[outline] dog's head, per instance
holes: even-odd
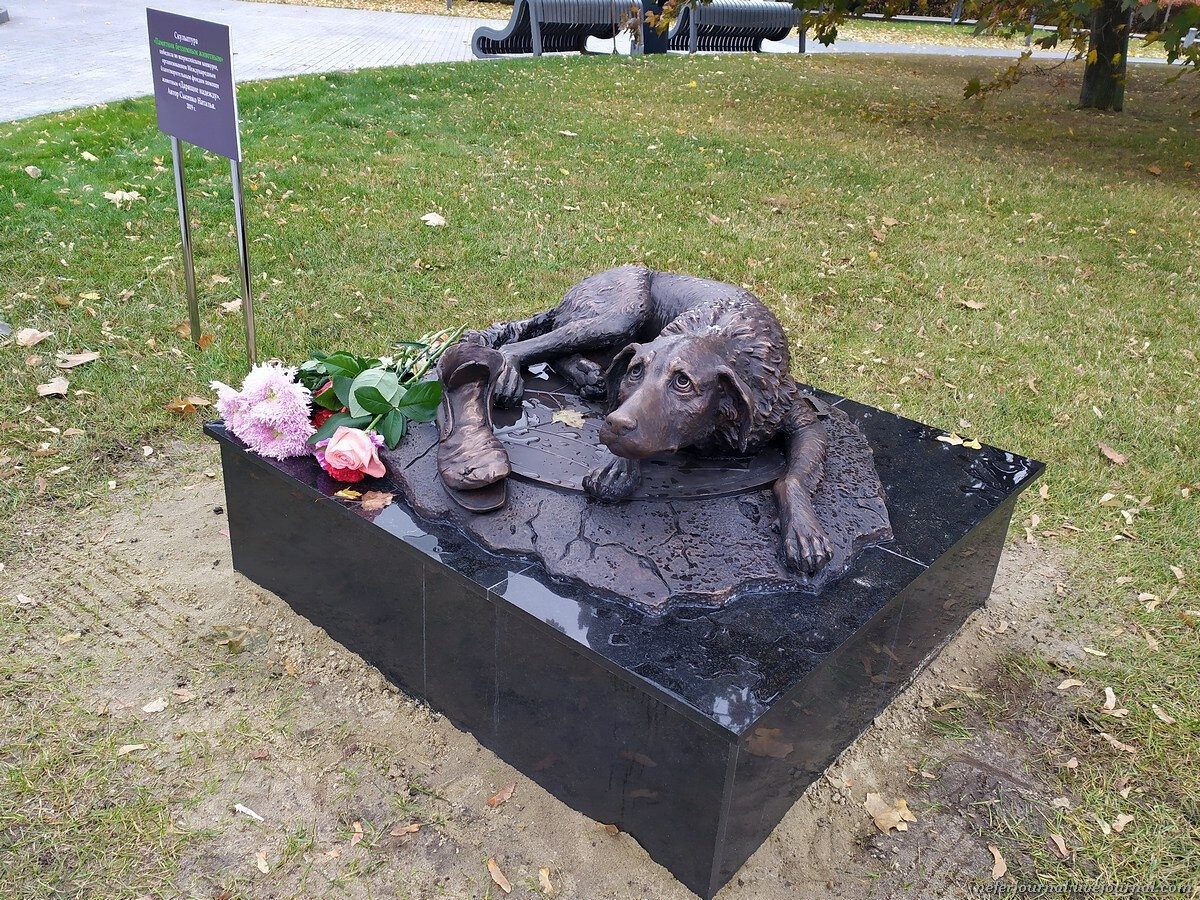
[[[702,335],[663,335],[648,344],[629,344],[615,356],[606,373],[610,412],[601,428],[600,439],[617,456],[640,459],[702,443],[720,429],[733,433],[739,451],[745,452],[754,413],[748,388],[720,353],[718,344]]]

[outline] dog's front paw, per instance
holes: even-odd
[[[503,407],[514,407],[518,405],[523,395],[524,384],[519,360],[515,360],[501,350],[503,362],[496,377],[493,395],[493,401],[495,405]]]
[[[624,500],[632,494],[640,482],[641,477],[639,461],[613,456],[606,464],[590,472],[583,480],[583,485],[588,494],[597,499],[610,502]]]
[[[589,400],[597,400],[602,399],[606,396],[607,390],[603,375],[603,369],[595,362],[580,355],[576,355],[555,364],[556,369],[575,386],[582,398]]]
[[[795,516],[783,527],[783,538],[785,557],[789,565],[809,575],[814,574],[822,569],[832,558],[833,550],[825,531],[815,519],[802,516]]]

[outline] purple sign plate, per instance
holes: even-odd
[[[230,31],[228,26],[147,8],[147,18],[158,126],[163,132],[240,163],[241,155],[236,96],[231,64]]]

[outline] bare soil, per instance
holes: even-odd
[[[546,867],[557,897],[680,900],[693,897],[626,834],[613,835],[543,791],[425,705],[404,695],[353,654],[232,569],[216,449],[188,449],[161,470],[193,472],[103,518],[94,517],[20,572],[10,565],[0,599],[24,595],[19,614],[47,668],[89,665],[87,706],[130,728],[130,741],[147,747],[128,752],[127,777],[152,784],[172,799],[171,828],[184,836],[175,889],[186,897],[498,898],[486,864],[492,857],[521,897],[539,892],[539,869]],[[986,847],[1004,827],[1043,830],[1060,763],[1055,693],[1005,663],[1014,651],[1069,662],[1079,649],[1056,638],[1049,623],[1057,583],[1065,580],[1060,562],[1040,549],[1020,543],[1006,549],[993,596],[928,668],[805,795],[720,895],[721,900],[962,896],[966,885],[989,882],[993,858]],[[918,818],[905,833],[880,834],[862,805],[867,791],[906,800]],[[485,802],[507,782],[517,782],[512,798],[493,810]],[[1023,860],[1008,858],[1009,872],[1022,872]]]

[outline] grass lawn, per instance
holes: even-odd
[[[1073,111],[1080,70],[1030,80],[983,106],[959,101],[963,82],[994,65],[982,59],[713,56],[698,58],[567,58],[437,66],[286,79],[239,88],[260,356],[300,361],[315,347],[384,354],[394,340],[462,321],[475,326],[548,308],[582,275],[630,261],[749,285],[775,309],[792,339],[798,377],[844,395],[1047,461],[1046,489],[1018,507],[1015,538],[1057,548],[1073,574],[1061,587],[1061,617],[1090,653],[1077,654],[1078,718],[1059,724],[1080,765],[1053,775],[1078,802],[1049,825],[1075,849],[1068,865],[1047,848],[1046,836],[988,826],[1024,875],[1048,882],[1182,882],[1200,872],[1200,595],[1199,371],[1200,128],[1190,79],[1165,87],[1162,71],[1132,71],[1124,116]],[[196,350],[176,329],[186,318],[169,149],[146,99],[0,125],[0,321],[52,334],[31,348],[0,337],[0,363],[9,378],[0,406],[0,560],[13,569],[65,518],[107,505],[111,485],[147,484],[146,450],[199,442],[202,416],[167,412],[166,403],[244,374],[241,315],[223,308],[239,294],[227,164],[194,148],[187,157],[207,350]],[[88,755],[44,753],[0,776],[0,829],[20,829],[29,781],[73,774],[92,791],[120,777]],[[135,798],[117,832],[170,855],[164,811],[151,798]],[[32,710],[0,679],[0,730],[15,747]],[[70,380],[66,397],[39,397],[36,388],[61,374]],[[101,354],[71,370],[55,369],[56,352]],[[1128,716],[1110,717],[1100,708],[1108,685]],[[120,742],[120,735],[96,730],[79,738],[100,747]],[[1120,813],[1135,817],[1119,834],[1103,831]],[[17,648],[16,633],[0,617],[0,639]],[[69,713],[46,706],[47,732]],[[424,226],[426,212],[444,215],[446,227]],[[119,206],[104,193],[137,192]],[[0,667],[21,668],[19,652]]]

